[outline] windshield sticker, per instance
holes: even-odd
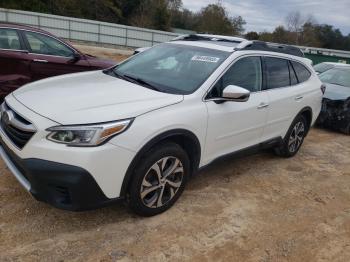
[[[221,58],[206,56],[200,56],[196,55],[194,56],[193,56],[191,60],[194,61],[198,61],[210,63],[217,63],[220,59]]]

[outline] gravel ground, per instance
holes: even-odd
[[[119,49],[105,48],[93,46],[89,46],[78,44],[72,44],[79,50],[84,53],[90,54],[98,57],[111,59],[116,61],[118,62],[125,59],[131,55],[133,54],[133,50]]]
[[[77,213],[59,210],[34,200],[21,187],[0,160],[0,261],[140,261],[187,261],[350,261],[350,137],[321,129],[312,129],[298,155],[290,159],[279,158],[268,152],[237,158],[229,157],[210,165],[190,181],[184,193],[175,206],[165,213],[152,218],[142,218],[133,214],[124,206],[114,206],[92,211]]]

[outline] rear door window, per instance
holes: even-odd
[[[300,84],[301,83],[307,81],[311,76],[311,74],[309,70],[303,65],[297,62],[293,61],[291,61],[291,62],[296,73],[298,79]]]
[[[21,46],[18,34],[17,34],[16,30],[10,29],[0,29],[0,49],[15,50],[21,50]]]
[[[289,69],[288,60],[279,58],[271,57],[264,57],[265,68],[266,84],[266,89],[272,89],[291,86],[290,85],[290,74]]]

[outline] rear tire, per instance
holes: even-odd
[[[307,133],[307,122],[305,118],[301,115],[300,115],[295,118],[295,119],[289,129],[285,137],[282,142],[282,144],[274,149],[276,154],[280,156],[288,158],[289,157],[293,157],[299,150],[302,144]]]
[[[133,177],[129,191],[129,207],[137,214],[143,216],[153,216],[161,213],[169,209],[178,199],[184,190],[188,178],[190,173],[190,162],[187,154],[182,147],[174,143],[167,143],[155,147],[146,153],[139,163],[134,171]]]

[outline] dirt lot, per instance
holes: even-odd
[[[78,44],[71,43],[79,50],[84,53],[93,55],[98,57],[111,59],[116,61],[118,62],[123,60],[133,54],[133,51],[130,49],[121,49],[103,48]]]
[[[183,195],[175,206],[164,214],[150,218],[141,218],[134,215],[123,206],[117,206],[81,213],[74,213],[55,209],[43,203],[37,202],[28,195],[0,160],[0,261],[69,261],[126,261],[139,260],[152,261],[179,260],[204,261],[212,260],[219,261],[350,261],[350,137],[321,129],[313,129],[307,138],[299,154],[291,159],[282,159],[268,152],[237,158],[228,158],[213,164],[201,172],[190,181]]]

